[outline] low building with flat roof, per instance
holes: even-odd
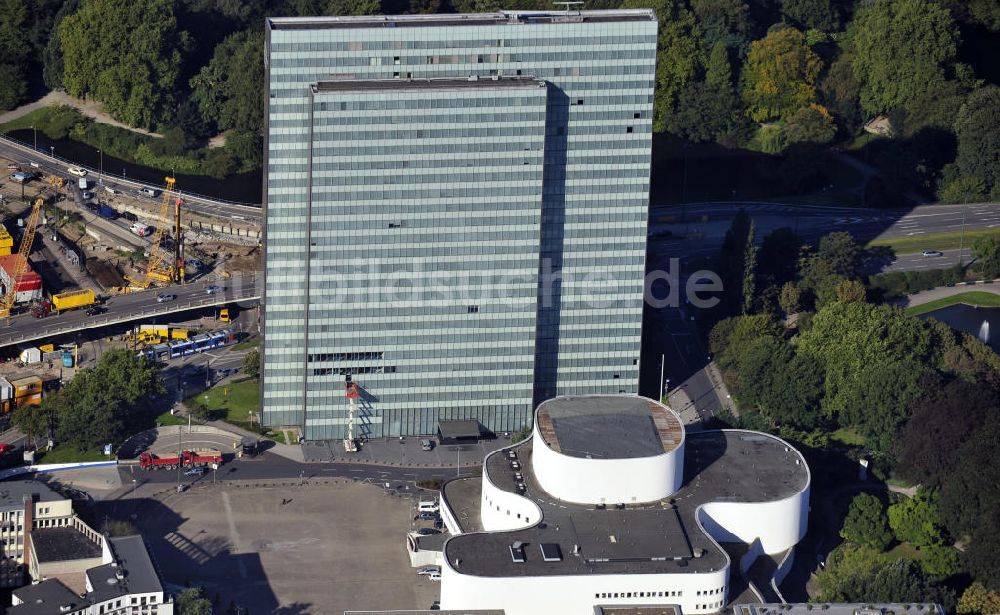
[[[806,603],[780,604],[741,604],[734,607],[734,615],[816,615],[820,613],[824,615],[945,615],[945,611],[941,605],[929,602],[925,603]]]
[[[718,612],[727,604],[732,570],[746,571],[759,555],[783,562],[806,532],[810,475],[803,456],[785,441],[767,434],[741,430],[722,430],[686,433],[678,416],[664,405],[640,396],[559,396],[537,407],[532,437],[486,456],[482,477],[449,480],[441,490],[441,514],[452,536],[443,545],[441,606],[445,609],[496,608],[510,615],[601,612],[615,615]]]

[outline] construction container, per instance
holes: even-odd
[[[10,380],[10,385],[12,386],[14,394],[14,399],[17,400],[37,394],[40,395],[42,391],[42,379],[37,376],[29,376]]]
[[[0,377],[0,401],[9,401],[13,399],[14,393],[14,389],[11,383],[6,378]]]
[[[35,347],[29,347],[22,350],[19,356],[19,360],[26,365],[37,363],[42,360],[42,353],[40,349]]]
[[[92,305],[96,302],[94,291],[89,289],[80,290],[57,294],[52,296],[52,302],[54,309],[58,312],[70,309],[75,309]]]
[[[55,349],[54,344],[49,343],[51,344],[45,344],[38,347],[40,351],[44,354],[54,352]]]
[[[0,255],[9,255],[12,253],[13,243],[13,238],[6,229],[0,226]]]
[[[72,352],[65,349],[62,353],[62,363],[63,367],[70,368],[74,367],[74,357]]]

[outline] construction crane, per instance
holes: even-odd
[[[44,204],[44,199],[37,198],[27,219],[18,253],[19,257],[14,262],[14,270],[11,276],[11,282],[0,302],[0,318],[5,318],[11,315],[16,300],[18,283],[20,279],[28,270],[28,260],[38,223]]]
[[[352,379],[351,375],[347,373],[345,383],[345,391],[348,404],[348,412],[346,429],[343,444],[345,452],[358,452],[357,443],[354,434],[355,413],[356,407],[356,401],[359,395],[357,385]]]
[[[182,282],[184,275],[179,256],[180,235],[179,237],[181,199],[175,197],[175,208],[174,213],[176,232],[174,252],[173,258],[162,246],[162,242],[165,228],[169,219],[171,197],[176,179],[169,176],[165,178],[165,187],[159,215],[159,222],[151,242],[145,277],[139,281],[126,275],[126,279],[130,284],[126,292],[133,290],[145,290],[154,286]]]

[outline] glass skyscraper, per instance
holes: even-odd
[[[492,431],[513,431],[528,423],[535,404],[554,395],[637,392],[642,309],[657,23],[652,10],[357,17],[277,18],[268,20],[266,57],[268,89],[263,376],[263,423],[301,426],[307,439],[343,438],[348,413],[343,384],[348,373],[360,389],[356,435],[376,437],[433,433],[439,419],[477,419]]]

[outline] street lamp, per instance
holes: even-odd
[[[99,180],[99,184],[103,185],[103,150],[99,149],[97,150],[100,156],[100,165]]]
[[[37,130],[34,124],[31,127],[33,131],[33,150],[37,151]]]
[[[54,146],[50,146],[50,154],[54,159]]]

